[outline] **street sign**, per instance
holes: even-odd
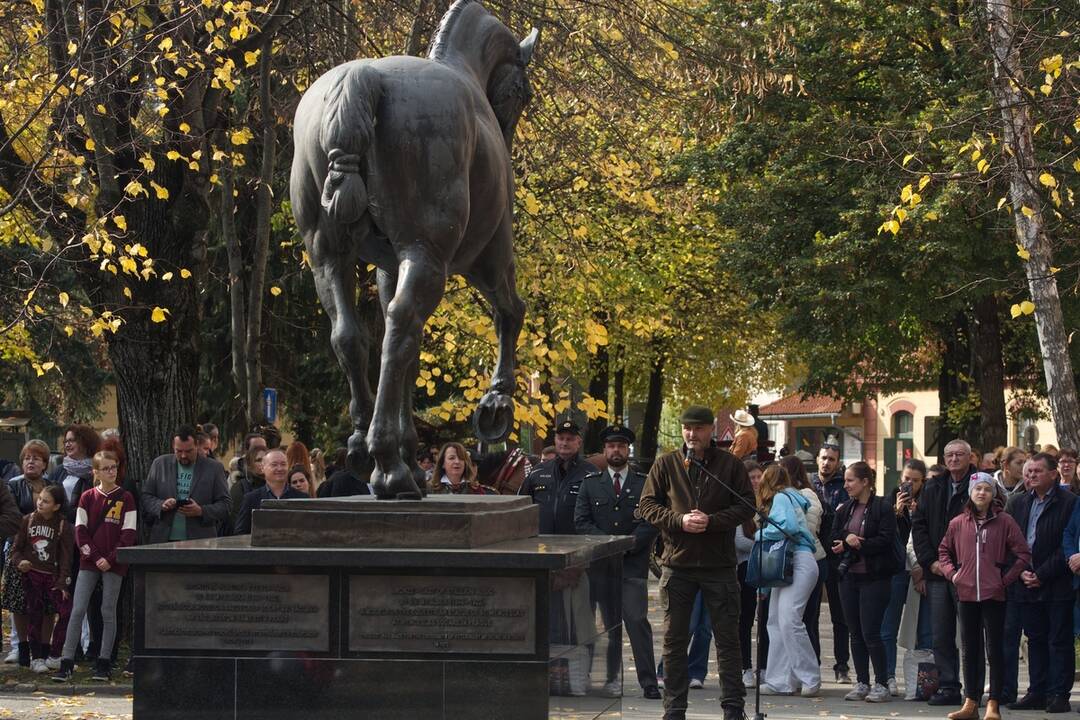
[[[264,388],[263,393],[263,405],[264,412],[267,422],[271,423],[275,423],[277,418],[277,390],[274,388]]]

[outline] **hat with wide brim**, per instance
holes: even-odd
[[[749,412],[740,409],[733,412],[731,418],[735,424],[746,427],[751,427],[755,425],[755,420],[753,416],[749,414]]]

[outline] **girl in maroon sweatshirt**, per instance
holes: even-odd
[[[989,474],[977,472],[969,480],[969,499],[962,513],[951,520],[939,548],[939,562],[942,575],[955,586],[961,627],[965,700],[962,708],[948,715],[951,720],[977,720],[984,679],[984,633],[985,637],[985,656],[989,664],[989,699],[985,716],[986,720],[1000,720],[999,702],[1002,689],[1006,587],[1017,580],[1032,558],[1025,536],[1011,516],[992,507],[997,484]],[[1006,564],[1011,556],[1014,562]]]
[[[31,669],[38,673],[48,672],[47,658],[56,660],[53,669],[58,668],[71,606],[69,579],[75,542],[71,527],[66,518],[66,494],[62,485],[47,485],[37,494],[36,511],[24,516],[20,532],[15,536],[12,553],[12,561],[22,576],[26,601],[27,635],[32,658]],[[54,628],[54,618],[58,615],[59,619]]]
[[[84,492],[79,500],[76,518],[75,535],[80,564],[60,670],[52,679],[58,682],[68,681],[73,673],[75,649],[80,638],[82,624],[89,602],[99,578],[103,586],[101,612],[104,625],[100,652],[91,680],[108,681],[111,676],[110,660],[116,629],[116,605],[126,566],[117,562],[118,548],[135,545],[136,536],[137,509],[133,496],[116,484],[118,458],[112,451],[101,451],[93,456],[93,471],[96,487]]]

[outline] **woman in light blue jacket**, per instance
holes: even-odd
[[[807,524],[806,513],[811,507],[809,500],[793,487],[788,472],[781,465],[772,465],[766,469],[756,492],[759,507],[768,514],[771,521],[757,536],[757,540],[780,541],[786,533],[797,540],[793,561],[793,580],[792,585],[770,589],[770,609],[767,627],[770,640],[767,665],[761,689],[762,694],[789,695],[798,692],[805,697],[817,696],[821,690],[820,668],[803,617],[808,600],[818,582],[818,567],[814,557],[815,539]]]

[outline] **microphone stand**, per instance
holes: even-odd
[[[700,461],[690,451],[685,456],[687,471],[691,463],[695,465],[707,479],[717,483],[743,504],[753,510],[756,518],[758,535],[763,537],[766,524],[773,526],[787,539],[795,543],[798,539],[790,534],[755,505],[737,492],[726,482],[715,475]],[[755,708],[753,720],[765,720],[766,714],[762,712],[760,694],[762,654],[763,646],[761,640],[764,621],[764,605],[763,601],[766,596],[759,587],[756,593],[756,612],[757,626],[756,630],[757,648],[757,661],[755,669]],[[762,545],[756,541],[754,551],[757,551],[759,567],[762,559]],[[742,530],[737,527],[736,532]]]

